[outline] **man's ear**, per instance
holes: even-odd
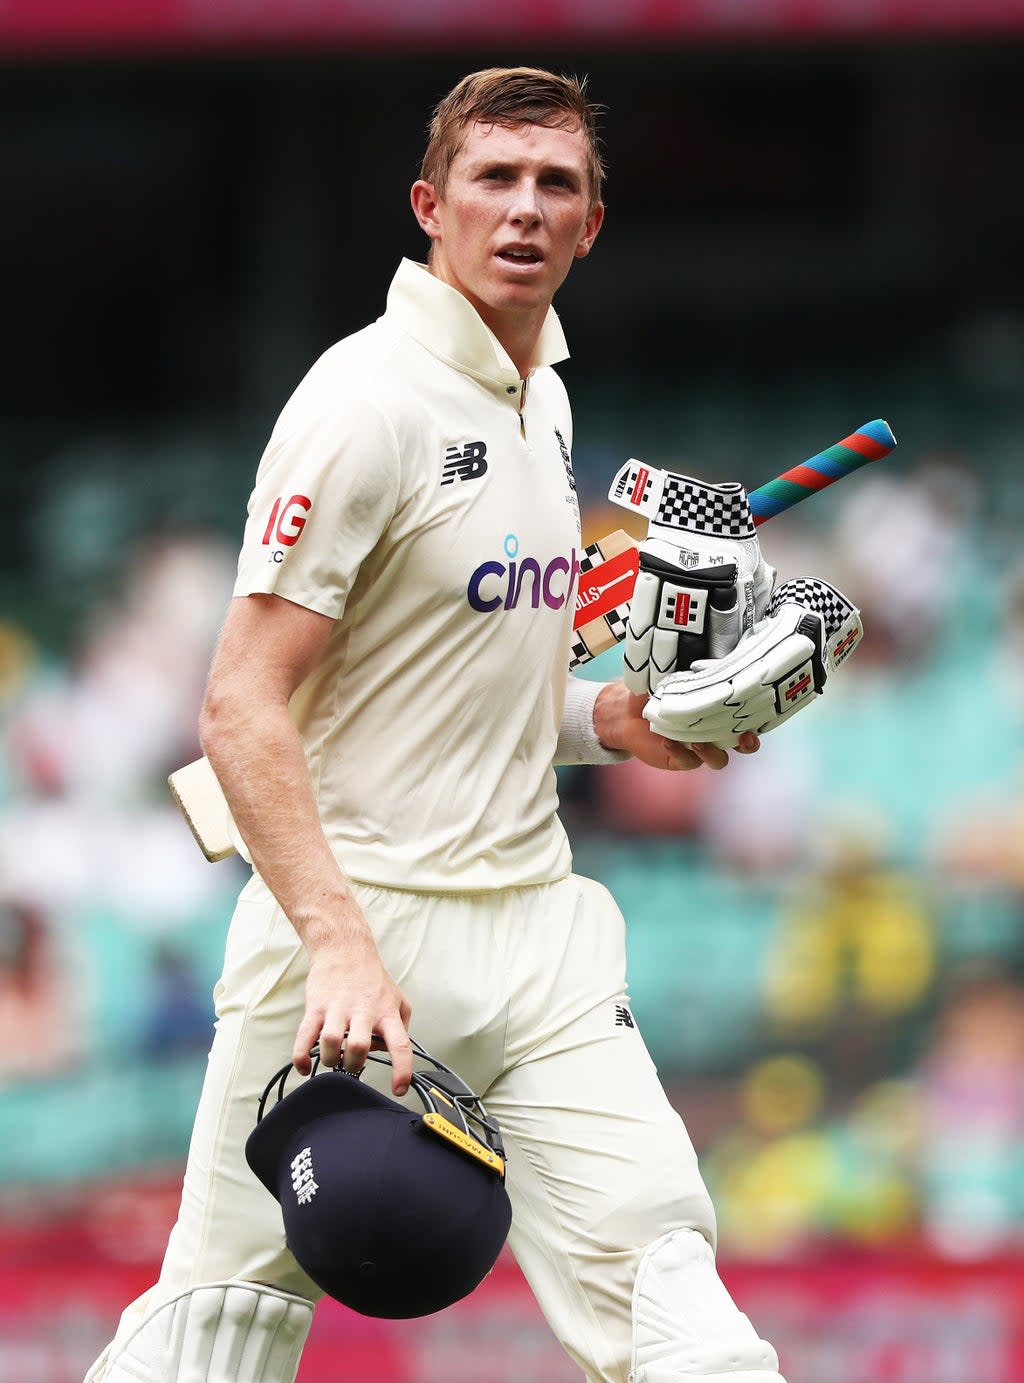
[[[413,183],[410,196],[412,208],[419,224],[426,234],[433,240],[440,239],[441,227],[437,212],[440,199],[437,195],[433,184],[421,179]]]
[[[605,209],[603,203],[597,201],[589,214],[574,252],[575,257],[583,258],[587,256],[591,249],[603,222]]]

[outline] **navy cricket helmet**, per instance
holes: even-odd
[[[411,1085],[425,1108],[421,1113],[362,1083],[358,1076],[339,1070],[319,1071],[316,1047],[312,1075],[289,1094],[283,1094],[291,1064],[274,1074],[260,1100],[257,1123],[246,1143],[245,1156],[254,1173],[281,1204],[287,1244],[299,1265],[325,1293],[364,1315],[391,1318],[419,1317],[438,1311],[468,1295],[494,1266],[511,1224],[511,1207],[505,1187],[504,1151],[497,1123],[461,1078],[414,1041],[414,1052],[429,1068],[415,1067]],[[369,1052],[369,1059],[391,1065],[387,1052]],[[267,1111],[267,1102],[276,1084],[278,1101]]]

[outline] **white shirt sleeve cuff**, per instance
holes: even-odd
[[[567,681],[565,698],[554,760],[554,765],[607,764],[622,762],[631,757],[630,752],[610,749],[601,744],[594,726],[594,705],[604,683],[582,680],[570,676]]]

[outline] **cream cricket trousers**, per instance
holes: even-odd
[[[501,1125],[508,1156],[507,1184],[514,1211],[509,1243],[556,1336],[593,1383],[626,1383],[631,1364],[633,1283],[645,1248],[676,1228],[695,1228],[714,1244],[714,1216],[685,1127],[668,1102],[638,1029],[629,1018],[625,988],[624,921],[605,888],[572,875],[553,884],[474,894],[425,894],[357,885],[357,893],[374,930],[385,965],[412,1004],[411,1032],[428,1050],[454,1068],[484,1100]],[[242,1150],[254,1123],[258,1096],[274,1071],[288,1060],[304,1007],[305,951],[261,880],[254,878],[243,891],[230,926],[223,974],[215,990],[217,1026],[189,1153],[179,1218],[171,1234],[158,1284],[125,1311],[117,1339],[129,1334],[161,1304],[202,1284],[239,1280],[260,1283],[315,1301],[322,1294],[300,1269],[285,1246],[279,1205],[250,1172]],[[390,1071],[371,1064],[366,1074],[382,1085]],[[357,1383],[338,1359],[338,1383]]]

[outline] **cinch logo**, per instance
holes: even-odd
[[[486,444],[480,440],[468,444],[461,450],[455,445],[447,447],[441,482],[441,487],[451,484],[458,480],[463,481],[481,478],[488,469],[486,458]]]
[[[294,494],[286,502],[280,497],[274,502],[262,540],[262,545],[269,545],[273,540],[285,546],[294,545],[306,523],[305,515],[301,511],[309,511],[312,506],[311,500],[304,495]]]
[[[578,555],[574,547],[569,558],[559,556],[552,558],[543,568],[535,557],[519,557],[519,539],[511,532],[504,539],[504,552],[507,562],[485,561],[474,570],[467,585],[467,598],[471,608],[480,612],[490,612],[502,607],[507,610],[516,607],[523,598],[527,598],[534,609],[540,608],[541,600],[549,609],[562,609],[569,603],[580,568]]]

